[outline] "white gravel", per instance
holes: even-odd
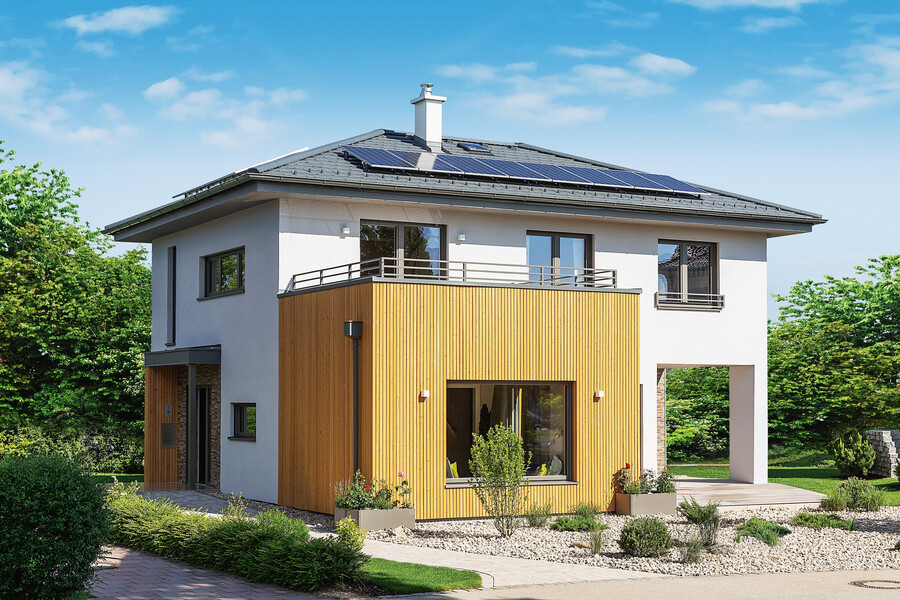
[[[718,536],[718,544],[696,564],[680,563],[680,549],[674,547],[667,558],[636,558],[623,555],[617,543],[621,529],[630,517],[603,514],[599,519],[610,528],[603,532],[603,547],[601,554],[593,555],[586,549],[569,547],[573,541],[586,541],[586,534],[554,531],[547,527],[535,528],[522,527],[511,538],[505,539],[498,534],[489,520],[461,520],[418,523],[417,530],[405,536],[393,536],[386,532],[370,532],[368,539],[418,546],[476,553],[679,575],[692,575],[900,568],[900,552],[892,550],[900,537],[900,507],[888,507],[874,513],[838,513],[844,518],[856,518],[855,530],[851,531],[823,528],[821,532],[808,528],[790,525],[790,521],[798,509],[770,507],[763,509],[725,512]],[[744,537],[740,543],[735,542],[736,527],[753,516],[785,525],[793,532],[783,537],[774,548],[752,538]],[[697,529],[678,515],[660,517],[669,525],[673,539],[684,540],[696,535]]]

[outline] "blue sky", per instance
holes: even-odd
[[[476,138],[523,141],[638,169],[657,172],[821,213],[831,221],[810,234],[772,240],[769,245],[769,292],[784,292],[795,280],[848,274],[868,257],[898,252],[898,181],[900,171],[900,5],[894,0],[712,0],[452,2],[203,2],[133,5],[116,2],[29,2],[0,0],[0,137],[24,162],[64,169],[85,192],[80,202],[82,217],[98,227],[167,202],[177,193],[232,171],[304,147],[312,147],[378,128],[413,129],[410,100],[424,81],[435,83],[435,93],[449,97],[444,109],[444,132]]]

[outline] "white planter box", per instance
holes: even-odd
[[[616,493],[615,495],[616,513],[622,515],[630,515],[634,516],[643,515],[670,514],[675,514],[677,505],[676,497],[676,493],[632,494]]]
[[[385,529],[393,529],[400,526],[410,529],[415,529],[415,508],[395,508],[386,510],[376,509],[370,509],[352,510],[334,507],[334,518],[335,524],[348,516],[353,519],[360,528],[369,531],[375,531]]]

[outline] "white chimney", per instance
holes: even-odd
[[[415,105],[415,136],[418,142],[433,152],[440,152],[442,141],[442,104],[447,98],[432,95],[433,84],[423,82],[420,95],[410,102]]]

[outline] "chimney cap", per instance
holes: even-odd
[[[434,84],[430,83],[420,83],[421,90],[419,96],[409,101],[414,104],[424,100],[429,100],[441,102],[446,101],[446,97],[434,96],[432,93],[432,89]]]

